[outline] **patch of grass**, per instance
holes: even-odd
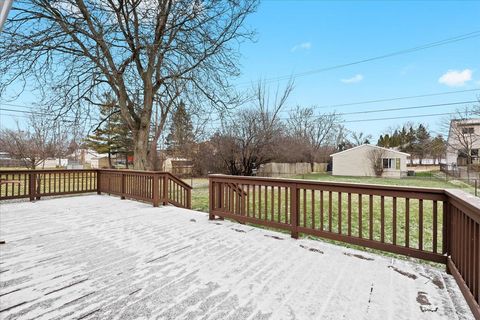
[[[339,182],[349,182],[367,184],[383,185],[404,186],[417,187],[434,188],[449,189],[447,188],[461,189],[467,192],[474,194],[474,188],[466,183],[456,180],[451,180],[447,181],[443,179],[436,178],[434,174],[430,176],[417,176],[401,178],[402,179],[390,178],[364,177],[335,176],[325,173],[311,173],[313,174],[302,175],[291,177],[297,179],[326,181]]]

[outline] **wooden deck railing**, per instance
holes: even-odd
[[[311,235],[445,264],[455,277],[476,317],[480,319],[479,297],[480,277],[480,235],[479,231],[480,215],[480,201],[462,191],[391,186],[385,186],[299,180],[215,175],[209,175],[210,203],[210,219],[217,217],[228,218],[244,223],[249,223],[286,230],[295,238],[302,234]]]
[[[480,217],[480,200],[479,198],[458,190],[445,190],[448,197],[447,244],[447,270],[454,276],[476,319],[480,319]]]
[[[145,171],[93,169],[89,170],[78,169],[80,170],[6,170],[0,171],[0,200],[27,198],[31,200],[39,199],[43,196],[49,196],[75,194],[91,192],[104,193],[119,195],[122,199],[129,198],[149,202],[156,206],[169,203],[179,207],[191,208],[191,187],[187,184],[170,173],[164,172]]]

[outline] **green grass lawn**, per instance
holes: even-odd
[[[425,174],[418,177],[411,177],[399,179],[391,178],[359,177],[344,177],[334,176],[324,173],[314,173],[305,175],[293,176],[291,178],[296,179],[300,179],[321,181],[348,182],[379,185],[400,186],[423,187],[427,188],[456,189],[461,189],[474,195],[475,191],[473,187],[463,182],[456,180],[447,180],[435,178],[435,176],[430,174]],[[193,178],[192,203],[192,209],[199,211],[208,212],[208,178]],[[191,179],[184,179],[185,183],[191,184]]]

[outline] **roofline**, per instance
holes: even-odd
[[[330,155],[330,157],[348,152],[352,150],[360,148],[366,146],[368,146],[379,149],[382,149],[386,151],[393,152],[401,154],[408,156],[412,156],[410,154],[392,149],[382,147],[370,144],[363,144],[352,148],[335,153]]]

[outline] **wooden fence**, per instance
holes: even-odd
[[[32,201],[43,196],[51,196],[86,193],[93,192],[119,195],[122,199],[129,198],[152,203],[155,206],[169,203],[179,207],[191,208],[191,187],[181,180],[170,173],[164,172],[121,170],[88,170],[81,169],[77,170],[8,170],[0,171],[0,200],[28,198]]]
[[[219,175],[209,175],[210,209],[210,220],[216,217],[228,218],[244,223],[249,223],[286,230],[295,238],[302,234],[311,235],[445,264],[459,285],[476,318],[480,319],[479,295],[480,279],[480,200],[462,191],[374,185],[249,177],[238,177]]]

